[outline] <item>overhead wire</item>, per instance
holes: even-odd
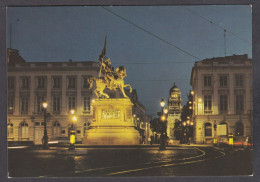
[[[125,21],[139,29],[160,40],[161,41],[171,46],[188,55],[196,59],[197,60],[201,60],[201,59],[185,50],[166,40],[151,32],[142,27],[131,21],[125,18],[111,10],[108,10],[110,9],[103,7],[105,6],[101,6],[102,8],[110,13],[123,20],[124,21]]]

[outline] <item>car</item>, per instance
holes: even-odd
[[[48,140],[48,144],[69,144],[70,142],[70,141],[69,137],[56,137],[58,138],[54,138],[49,141]]]

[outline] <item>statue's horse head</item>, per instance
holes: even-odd
[[[117,77],[123,78],[127,76],[126,74],[126,70],[124,66],[120,66],[116,68],[116,74],[119,76]]]

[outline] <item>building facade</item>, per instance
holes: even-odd
[[[85,133],[93,119],[93,113],[91,103],[96,97],[93,91],[96,88],[89,89],[89,84],[87,80],[91,77],[98,78],[100,67],[98,62],[89,61],[81,62],[73,62],[70,60],[67,62],[26,62],[19,54],[18,50],[8,49],[8,116],[7,120],[8,124],[8,142],[30,142],[36,144],[42,144],[42,140],[44,128],[44,116],[42,104],[43,102],[47,102],[47,130],[49,141],[58,137],[68,137],[72,123],[72,116],[70,112],[73,108],[76,112],[77,120],[76,124],[74,124],[76,133],[76,141],[81,142],[85,134]],[[113,92],[108,90],[106,91],[110,96],[112,98],[117,98],[123,95],[119,92]]]
[[[169,138],[170,139],[174,139],[174,126],[176,121],[180,121],[181,119],[182,104],[181,93],[179,89],[176,84],[175,82],[173,86],[171,89],[170,88],[168,103],[168,109],[167,126],[167,135]]]
[[[220,142],[229,136],[230,134],[237,138],[252,136],[252,109],[253,105],[252,88],[252,60],[246,55],[235,55],[231,56],[221,57],[203,60],[195,63],[191,75],[191,85],[194,93],[193,102],[193,120],[195,124],[194,131],[194,139],[196,143],[211,143],[215,137]]]

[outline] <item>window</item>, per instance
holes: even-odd
[[[15,80],[14,77],[8,77],[8,89],[14,89],[14,86],[15,82],[14,84]]]
[[[22,122],[20,125],[20,137],[23,138],[28,138],[28,124],[26,122]]]
[[[61,77],[56,76],[54,77],[53,78],[53,88],[56,89],[60,89],[61,87]]]
[[[211,76],[204,76],[204,86],[211,86]]]
[[[76,101],[75,100],[75,96],[71,96],[69,97],[68,98],[68,111],[69,111],[73,109],[75,110]]]
[[[76,88],[76,78],[74,77],[68,77],[68,88]]]
[[[59,113],[60,112],[61,100],[60,96],[53,96],[53,112]]]
[[[244,126],[242,122],[240,121],[236,123],[235,136],[243,136],[244,134]]]
[[[242,95],[236,95],[236,113],[243,113],[244,109],[244,96]]]
[[[53,137],[55,138],[60,136],[61,132],[61,128],[60,123],[56,121],[55,123],[54,121],[53,128]]]
[[[83,136],[85,136],[86,129],[87,130],[88,130],[90,126],[90,123],[84,123],[83,132]]]
[[[227,95],[220,95],[220,102],[219,106],[220,108],[219,107],[220,111],[221,112],[227,112],[228,104]]]
[[[90,112],[90,97],[88,96],[84,96],[83,101],[83,108],[85,112]]]
[[[36,101],[36,112],[38,112],[38,113],[43,111],[42,103],[45,102],[45,97],[43,96],[37,96]]]
[[[212,124],[210,123],[205,123],[204,125],[205,133],[205,137],[211,137],[212,135]]]
[[[8,96],[8,114],[13,114],[14,108],[14,96]]]
[[[12,123],[8,123],[8,127],[7,134],[8,138],[13,138],[13,124]]]
[[[24,89],[29,89],[29,77],[23,77],[21,81],[21,88]]]
[[[21,114],[28,114],[29,102],[29,101],[28,97],[22,97],[21,100]]]
[[[204,111],[211,111],[212,109],[212,96],[210,95],[204,95]]]
[[[220,87],[226,87],[227,85],[227,76],[225,75],[223,75],[219,77],[219,81]]]
[[[37,88],[40,89],[44,89],[46,84],[46,79],[43,77],[39,77],[37,80]]]
[[[243,75],[236,75],[235,78],[235,85],[241,87],[239,86],[243,86],[244,82],[244,78]]]

